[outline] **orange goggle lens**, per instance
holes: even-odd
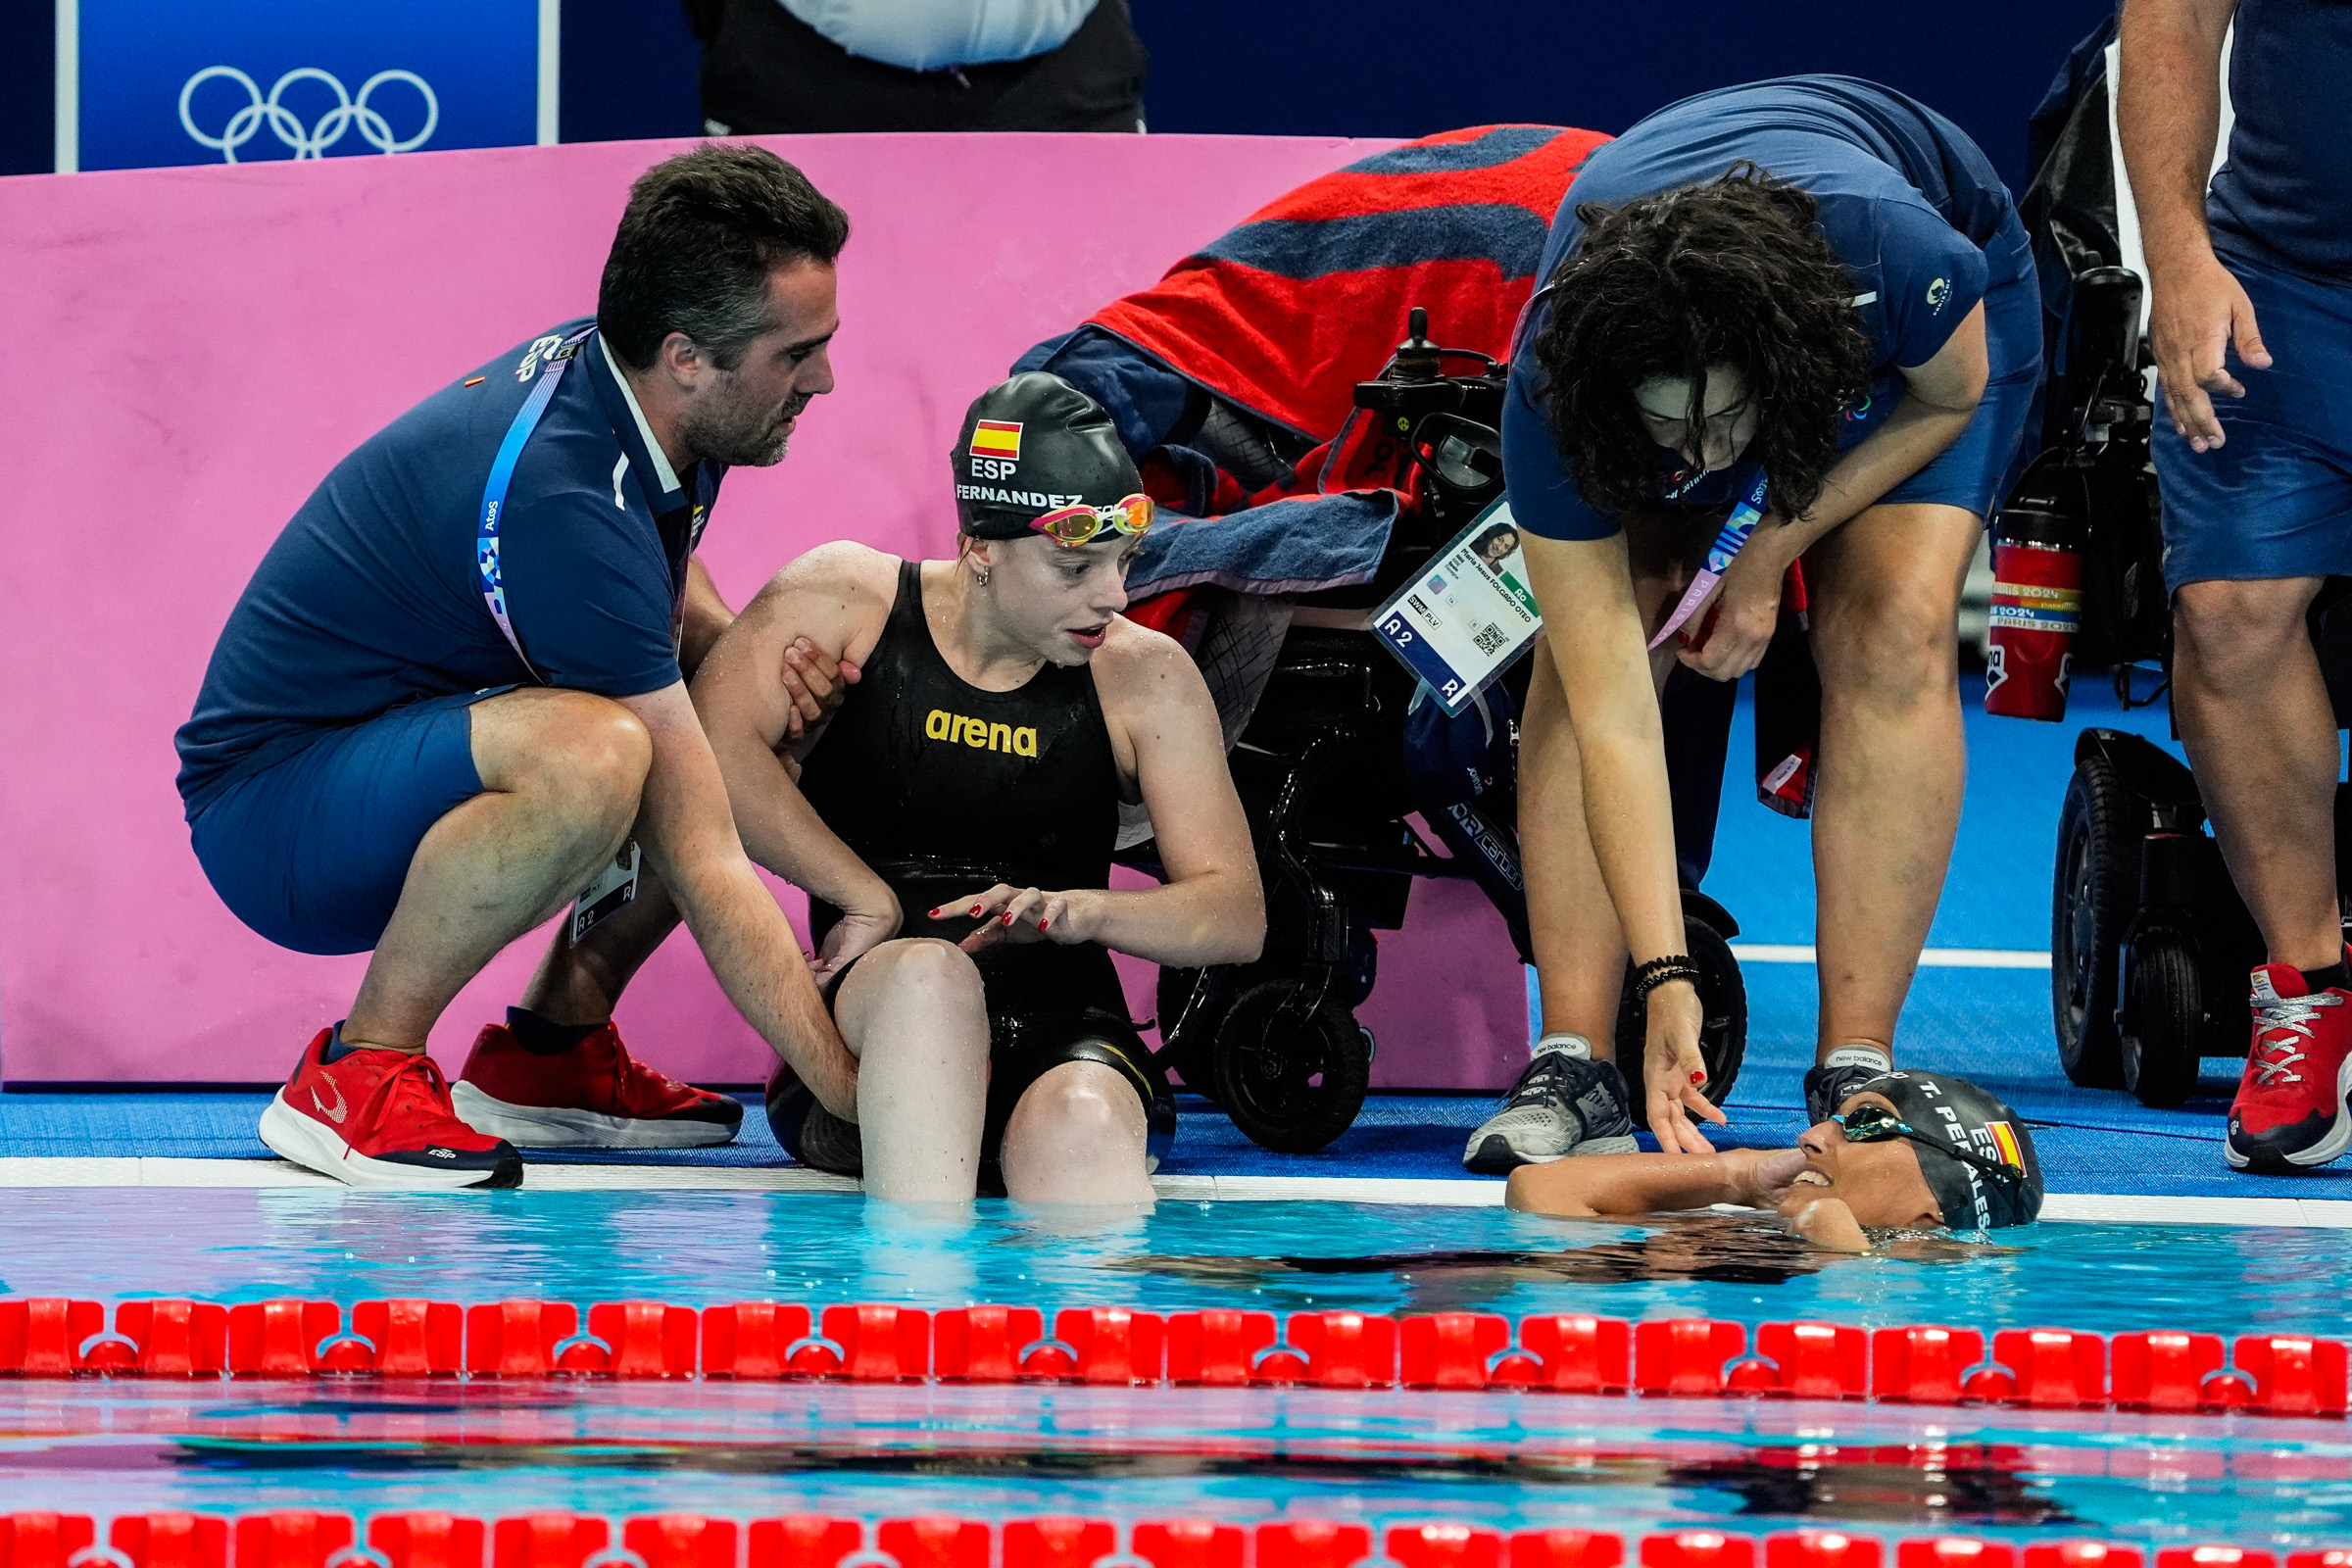
[[[1054,511],[1035,518],[1029,526],[1070,548],[1091,542],[1106,528],[1131,536],[1146,533],[1152,524],[1154,508],[1150,496],[1134,493],[1107,507],[1077,506]]]

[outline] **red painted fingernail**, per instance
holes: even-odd
[[[1008,926],[1013,923],[1014,915],[1008,910],[1003,917],[1003,923]]]
[[[1043,932],[1048,929],[1049,921],[1041,918],[1038,929]]]
[[[931,916],[936,917],[940,912],[939,908],[935,906],[929,912]]]
[[[971,912],[972,917],[977,917],[981,915],[983,911],[983,906],[979,905],[972,906]]]
[[[1692,1084],[1703,1084],[1706,1080],[1706,1073],[1702,1070],[1693,1070],[1690,1076]]]

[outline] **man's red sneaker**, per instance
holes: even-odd
[[[2347,1112],[2346,1098],[2352,1077],[2352,994],[2336,987],[2309,993],[2301,973],[2291,965],[2275,963],[2256,968],[2252,975],[2253,1037],[2246,1065],[2230,1116],[2226,1154],[2230,1166],[2280,1173],[2327,1164],[2352,1147],[2352,1115]]]
[[[507,1027],[495,1024],[483,1027],[451,1094],[455,1109],[473,1128],[507,1138],[519,1147],[686,1148],[724,1144],[735,1138],[744,1110],[739,1101],[684,1085],[633,1059],[610,1022],[569,1050],[551,1056],[525,1051]]]
[[[283,1157],[356,1187],[426,1190],[520,1186],[523,1166],[514,1146],[476,1131],[453,1114],[447,1082],[430,1056],[373,1048],[354,1049],[330,1064],[322,1055],[335,1037],[331,1028],[313,1039],[290,1078],[260,1117],[262,1141]]]

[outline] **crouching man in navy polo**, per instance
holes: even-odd
[[[833,387],[826,347],[837,326],[835,269],[848,219],[793,167],[752,146],[710,145],[658,166],[636,181],[605,268],[595,318],[554,326],[440,390],[366,442],[331,471],[266,555],[220,635],[191,719],[178,731],[179,780],[197,855],[220,897],[254,931],[300,953],[373,953],[348,1018],[316,1036],[260,1123],[263,1140],[284,1156],[357,1186],[432,1189],[518,1185],[518,1146],[683,1147],[727,1142],[742,1117],[739,1103],[678,1083],[631,1058],[610,1021],[625,966],[595,928],[600,913],[683,917],[731,1001],[830,1111],[855,1119],[857,1067],[818,996],[790,926],[742,851],[719,771],[684,681],[731,617],[693,554],[727,466],[778,463],[807,402]],[[428,1032],[451,1000],[497,953],[578,898],[508,1023],[483,1029],[454,1091],[424,1052]],[[814,719],[836,669],[793,683]]]

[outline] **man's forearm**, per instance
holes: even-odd
[[[680,666],[688,680],[692,680],[710,649],[735,618],[698,556],[690,561],[687,583],[681,607]]]
[[[691,897],[673,893],[690,929],[729,1001],[806,1084],[837,1113],[855,1116],[855,1067],[815,985],[787,919],[747,860],[730,867],[712,867],[694,879]],[[839,1085],[851,1086],[846,1109],[837,1100]]]
[[[2220,114],[2219,58],[2231,8],[2188,0],[2130,0],[2123,9],[2120,32],[2121,78],[2116,113],[2127,170],[2151,270],[2161,272],[2177,263],[2210,258],[2211,248],[2205,214],[2205,195],[2218,133]]]

